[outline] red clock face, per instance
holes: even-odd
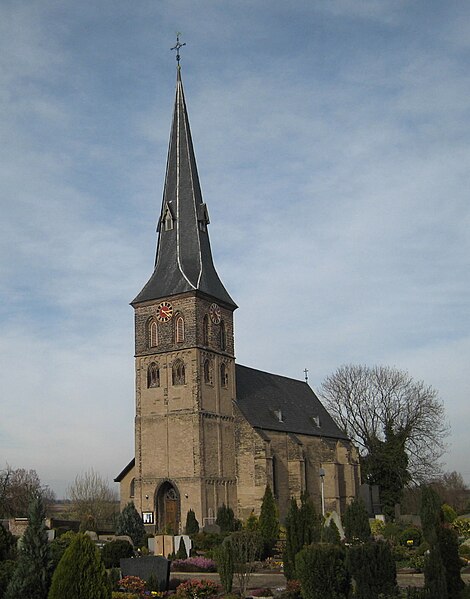
[[[209,314],[211,319],[214,324],[220,324],[221,320],[221,311],[219,306],[215,303],[212,303],[209,309]]]
[[[173,314],[173,309],[172,305],[168,302],[162,302],[158,305],[157,310],[157,316],[156,314],[157,319],[161,322],[167,322],[172,318]]]

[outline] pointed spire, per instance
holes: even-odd
[[[237,307],[225,289],[214,267],[207,228],[209,221],[207,205],[203,202],[192,141],[181,76],[181,68],[178,63],[175,102],[169,147],[161,213],[157,229],[159,233],[154,272],[149,280],[132,304],[163,298],[190,291],[200,291],[231,307]]]

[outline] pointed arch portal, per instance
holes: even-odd
[[[160,486],[157,491],[155,499],[155,509],[157,516],[157,530],[167,532],[172,532],[177,535],[179,531],[180,511],[180,498],[179,493],[175,485],[170,481],[164,481]]]

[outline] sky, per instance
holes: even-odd
[[[238,363],[300,379],[308,368],[310,385],[317,391],[325,377],[344,364],[382,364],[396,367],[438,389],[451,428],[444,469],[460,471],[469,484],[468,441],[470,370],[469,264],[470,250],[470,2],[447,0],[231,0],[82,0],[2,0],[0,7],[0,397],[0,466],[32,469],[62,498],[77,474],[93,468],[111,482],[133,456],[134,380],[133,310],[129,305],[152,273],[176,80],[175,41],[180,30],[182,74],[203,195],[211,216],[209,231],[217,272],[239,307],[235,315],[236,354]]]

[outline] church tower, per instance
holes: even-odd
[[[180,67],[178,63],[174,112],[170,138],[162,205],[158,226],[158,241],[154,271],[147,283],[131,304],[135,311],[135,374],[136,396],[135,437],[135,463],[131,485],[131,495],[138,511],[144,514],[144,522],[156,525],[156,529],[178,532],[184,526],[187,510],[193,509],[201,526],[215,516],[218,508],[224,503],[236,510],[237,505],[233,400],[235,396],[235,373],[233,315],[236,305],[224,287],[214,267],[208,233],[209,214],[202,197],[186,107]]]

